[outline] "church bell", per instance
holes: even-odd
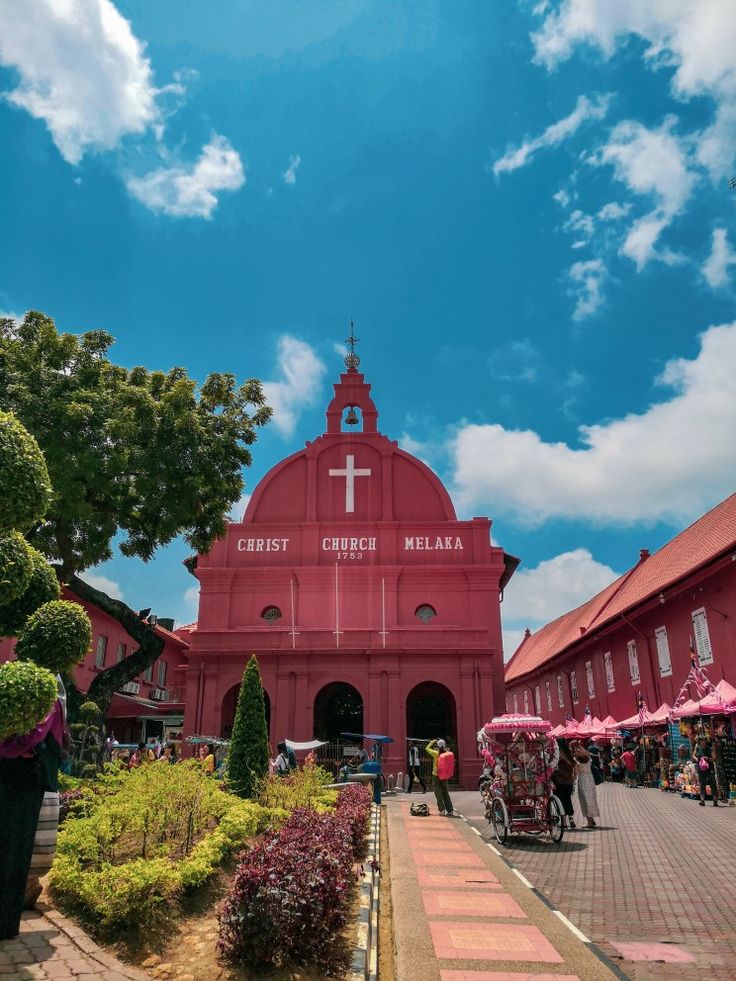
[[[358,425],[359,421],[357,415],[353,406],[350,406],[347,414],[345,418],[345,424],[353,426],[354,425]]]

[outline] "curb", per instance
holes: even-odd
[[[349,981],[377,981],[378,967],[378,920],[380,869],[380,827],[381,813],[379,805],[372,804],[369,830],[367,834],[368,854],[363,864],[360,882],[360,906],[357,916],[358,937],[353,952]]]
[[[107,977],[110,973],[114,972],[131,981],[150,981],[150,976],[129,965],[125,964],[96,944],[85,932],[56,909],[39,903],[36,909],[53,927],[69,939],[76,948],[97,967],[101,968],[100,977]]]
[[[532,883],[521,872],[494,844],[484,840],[480,830],[476,827],[463,815],[459,815],[472,831],[479,836],[484,843],[517,877],[570,931],[577,939],[581,941],[596,958],[600,961],[617,977],[624,981],[630,981],[629,976],[623,972],[619,966],[609,958],[605,952],[569,920],[567,916],[554,906],[546,896]]]

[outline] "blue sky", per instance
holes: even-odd
[[[380,410],[380,428],[428,461],[445,480],[462,515],[491,515],[495,539],[524,562],[505,599],[508,656],[526,624],[538,625],[581,601],[635,561],[640,547],[655,548],[734,489],[736,199],[736,22],[728,0],[562,0],[556,3],[387,3],[376,0],[221,0],[215,5],[199,0],[26,0],[0,0],[1,179],[0,308],[11,314],[41,308],[65,330],[107,329],[118,339],[113,354],[123,365],[186,366],[197,379],[216,369],[266,379],[277,418],[256,446],[248,489],[278,460],[320,432],[349,317],[355,318],[362,362]],[[131,604],[189,620],[197,599],[176,544],[147,566],[118,557],[99,570]]]

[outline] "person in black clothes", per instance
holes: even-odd
[[[559,759],[556,768],[551,777],[555,788],[555,793],[563,806],[564,813],[569,828],[576,829],[574,818],[574,806],[572,801],[576,772],[576,763],[571,754],[567,740],[558,737]]]
[[[705,735],[700,735],[697,739],[692,758],[696,764],[700,786],[700,806],[705,806],[706,792],[706,787],[710,787],[713,805],[718,807],[718,792],[715,777],[714,762],[711,748]]]
[[[425,783],[421,774],[421,751],[417,743],[412,741],[409,746],[408,753],[408,772],[409,778],[408,793],[411,793],[415,778],[422,787],[423,794],[427,792],[427,788]]]

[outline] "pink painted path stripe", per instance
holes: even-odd
[[[696,958],[687,951],[669,944],[640,942],[610,942],[618,950],[625,959],[637,962],[663,961],[667,963],[682,964],[695,962]]]
[[[495,875],[488,868],[480,867],[471,868],[454,871],[418,868],[416,872],[420,886],[425,887],[460,888],[470,891],[493,889],[500,889],[501,885]]]
[[[425,867],[469,868],[470,867],[482,869],[480,858],[470,848],[467,853],[455,853],[443,854],[439,853],[429,854],[418,854],[415,850],[414,855],[415,861]]]
[[[441,970],[440,975],[441,981],[580,981],[579,976],[575,975],[543,973],[476,971],[467,971]]]
[[[445,915],[488,918],[499,917],[526,919],[526,915],[516,901],[506,893],[497,893],[486,896],[481,899],[471,891],[433,890],[423,890],[422,894],[425,910],[428,915]]]
[[[528,961],[555,963],[564,963],[563,958],[536,926],[524,924],[505,924],[469,922],[465,923],[429,921],[429,926],[437,958],[454,959],[521,962]]]
[[[416,852],[420,852],[423,859],[427,852],[434,850],[445,854],[452,853],[475,854],[472,848],[466,843],[459,839],[455,841],[449,840],[441,842],[428,842],[425,840],[420,840],[410,839],[409,844],[416,857]]]

